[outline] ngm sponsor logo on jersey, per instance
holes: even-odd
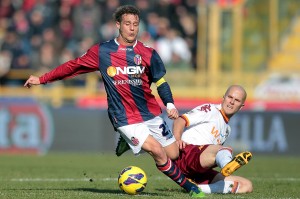
[[[141,74],[143,74],[145,70],[145,68],[144,66],[140,66],[142,62],[142,57],[138,54],[136,54],[133,59],[133,60],[136,65],[134,66],[126,66],[122,67],[116,66],[109,66],[107,69],[107,73],[110,77],[114,77],[114,76],[122,74],[127,75],[128,75],[139,78]]]
[[[110,77],[114,77],[114,76],[122,74],[127,75],[136,75],[143,74],[145,70],[145,67],[141,66],[129,66],[119,67],[113,66],[109,66],[107,69],[107,73]]]
[[[127,66],[120,68],[122,67],[109,66],[107,69],[107,73],[110,77],[114,77],[117,75],[118,75],[122,74],[131,76],[131,77],[135,79],[126,79],[114,80],[112,81],[114,85],[121,85],[128,84],[133,86],[137,86],[142,85],[143,82],[142,81],[140,78],[141,74],[143,74],[145,69],[145,67],[141,66]]]
[[[133,86],[138,86],[143,84],[142,80],[140,79],[141,75],[145,72],[145,67],[140,65],[142,62],[142,57],[138,54],[134,56],[133,60],[136,65],[134,66],[126,66],[122,67],[116,66],[109,66],[107,69],[107,73],[110,77],[114,77],[121,74],[123,75],[127,75],[133,79],[125,79],[113,80],[113,84],[116,85],[118,85],[129,84]]]
[[[50,147],[52,143],[53,139],[53,128],[52,119],[49,114],[48,110],[42,105],[32,99],[24,98],[20,99],[12,98],[0,98],[0,153],[21,153],[42,154],[46,153]]]

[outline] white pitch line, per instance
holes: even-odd
[[[300,181],[300,178],[267,178],[269,177],[263,178],[252,177],[250,178],[254,181]]]
[[[78,181],[89,181],[91,179],[99,181],[115,181],[118,179],[116,178],[102,178],[98,179],[90,178],[12,178],[14,179],[10,179],[10,181],[27,182],[61,182]]]

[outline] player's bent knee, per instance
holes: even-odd
[[[247,180],[247,186],[246,184],[247,190],[246,188],[246,193],[251,193],[253,190],[253,186],[251,181],[249,180]]]
[[[164,164],[167,160],[167,156],[165,152],[161,146],[162,145],[152,145],[152,148],[151,146],[149,151],[148,149],[148,152],[154,159],[157,164]]]
[[[172,152],[166,152],[168,157],[172,160],[176,160],[179,156],[179,152],[174,152],[176,151]]]
[[[253,190],[253,186],[251,181],[247,179],[245,179],[241,182],[239,183],[241,183],[240,186],[241,186],[238,192],[239,193],[251,193]]]

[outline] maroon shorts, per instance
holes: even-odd
[[[180,153],[180,154],[178,158],[175,162],[177,166],[178,166],[185,175],[187,177],[195,182],[199,184],[210,184],[213,179],[219,172],[210,168],[203,168],[200,163],[200,156],[202,153],[209,145],[200,145],[202,146],[196,145],[187,145]]]

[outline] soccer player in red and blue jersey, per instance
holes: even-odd
[[[119,7],[114,14],[114,18],[119,32],[119,36],[112,40],[92,46],[84,55],[61,65],[49,72],[39,77],[31,75],[24,85],[25,87],[29,88],[33,85],[45,84],[55,81],[73,77],[80,74],[91,72],[99,70],[103,79],[107,95],[108,109],[109,117],[114,128],[128,143],[134,154],[138,154],[142,151],[148,152],[154,159],[158,169],[190,193],[191,197],[204,197],[204,193],[193,183],[189,181],[171,159],[177,159],[179,151],[174,135],[164,120],[160,117],[161,109],[150,89],[152,83],[156,84],[158,93],[164,104],[167,108],[168,117],[175,120],[178,116],[178,112],[175,107],[170,87],[164,78],[166,71],[163,63],[157,52],[152,48],[145,45],[137,40],[139,28],[140,13],[136,7],[127,5]]]

